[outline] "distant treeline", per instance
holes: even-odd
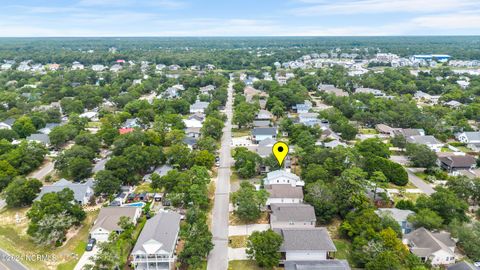
[[[0,38],[0,60],[13,59],[18,61],[30,59],[42,63],[55,63],[66,64],[75,61],[79,61],[85,64],[109,64],[120,58],[127,60],[146,60],[152,62],[168,64],[178,64],[182,66],[213,64],[223,69],[256,68],[263,66],[270,66],[277,61],[283,62],[296,59],[305,54],[328,52],[350,53],[355,52],[361,57],[370,57],[379,52],[389,52],[404,56],[429,53],[444,54],[450,54],[455,59],[480,59],[480,36],[435,36],[425,37],[418,36],[414,37],[215,37],[199,37],[105,38]],[[115,54],[108,52],[110,47],[114,47],[118,50]],[[89,49],[94,52],[88,53]]]

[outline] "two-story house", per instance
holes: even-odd
[[[438,162],[441,168],[442,168],[452,175],[457,175],[459,171],[464,170],[470,170],[475,168],[476,164],[476,160],[473,156],[467,155],[453,155],[449,156],[443,156],[438,158]]]
[[[291,187],[299,186],[301,187],[305,185],[304,181],[301,180],[300,177],[288,171],[281,169],[279,170],[273,171],[268,173],[266,179],[265,177],[263,181],[265,186],[268,185],[278,185],[278,184],[282,185],[285,184],[293,186]]]
[[[173,212],[160,212],[147,221],[131,253],[131,261],[134,269],[141,270],[165,270],[174,268],[176,257],[176,248],[180,226],[181,215]]]

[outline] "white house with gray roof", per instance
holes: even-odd
[[[162,211],[147,221],[131,253],[131,258],[132,264],[136,270],[154,270],[173,269],[175,264],[176,256],[176,248],[180,226],[181,217],[178,213]]]
[[[280,252],[282,257],[281,261],[285,262],[292,261],[322,261],[332,258],[332,252],[338,251],[335,246],[326,229],[322,227],[316,227],[314,228],[285,228],[280,230],[280,233],[283,238],[283,242],[280,248]]]
[[[45,194],[53,192],[59,192],[66,188],[72,190],[74,194],[74,198],[75,202],[81,205],[87,205],[94,193],[93,189],[94,185],[94,179],[89,179],[83,183],[76,183],[69,181],[65,179],[62,179],[49,186],[43,186],[40,193],[35,200],[40,200]]]
[[[403,242],[409,246],[410,251],[424,262],[430,261],[433,266],[452,264],[455,263],[455,251],[456,245],[455,241],[451,238],[450,233],[444,232],[433,233],[422,227],[408,234],[404,235]]]
[[[286,261],[284,264],[284,269],[287,270],[351,270],[350,265],[349,267],[348,261],[344,260],[323,260],[319,261]]]
[[[190,113],[204,113],[204,110],[208,107],[209,103],[210,102],[205,102],[197,100],[194,104],[190,105]]]
[[[474,151],[480,151],[480,132],[464,132],[456,134],[456,136],[457,140],[468,145],[466,146]]]
[[[412,136],[406,137],[406,141],[409,143],[420,144],[425,145],[433,151],[436,152],[440,152],[444,144],[436,139],[434,136],[428,135],[423,136],[421,135],[415,135],[417,136]]]
[[[108,241],[109,235],[113,232],[119,234],[123,231],[119,224],[121,217],[127,217],[134,224],[136,224],[138,219],[141,215],[141,207],[104,207],[101,208],[97,218],[90,232],[90,237],[100,242],[104,241]]]
[[[307,204],[271,204],[270,223],[272,229],[283,228],[314,228],[316,223],[316,218],[314,209],[311,205]]]
[[[279,170],[273,171],[268,173],[266,178],[264,178],[264,185],[285,185],[283,184],[289,185],[293,187],[299,186],[301,187],[305,185],[304,181],[301,180],[300,177],[288,171],[281,169]]]

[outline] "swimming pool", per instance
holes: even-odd
[[[130,203],[122,205],[125,207],[139,207],[143,208],[145,205],[145,203],[143,202],[136,202],[134,203]]]

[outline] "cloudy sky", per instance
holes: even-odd
[[[321,0],[48,0],[0,0],[2,12],[0,19],[0,36],[7,37],[30,36],[209,36],[344,36],[348,35],[361,36],[384,35],[480,35],[480,0],[341,0],[337,1]]]

